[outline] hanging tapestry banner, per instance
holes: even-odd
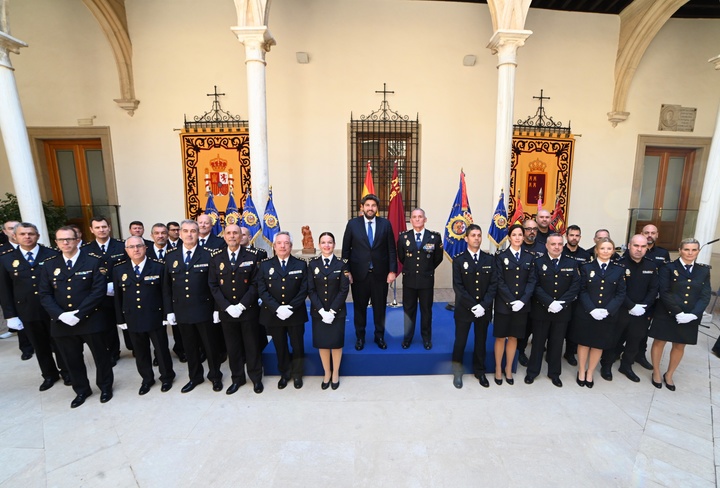
[[[241,212],[251,184],[249,146],[249,133],[247,128],[237,128],[223,131],[183,130],[180,135],[186,196],[185,209],[186,218],[194,219],[205,210],[210,191],[214,201],[223,222],[231,192]]]
[[[553,213],[557,200],[567,223],[571,177],[575,138],[571,135],[559,135],[555,137],[547,135],[534,136],[515,130],[513,137],[511,161],[509,204],[508,214],[512,215],[515,209],[515,199],[519,196],[524,212],[523,220],[531,218],[537,214],[538,199],[542,190],[542,208]]]

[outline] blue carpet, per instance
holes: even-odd
[[[353,306],[349,304],[345,333],[345,343],[340,372],[342,376],[382,376],[452,374],[451,359],[455,330],[453,312],[446,310],[446,301],[433,304],[433,348],[428,351],[424,349],[419,329],[419,311],[414,339],[409,349],[402,349],[401,344],[403,337],[403,307],[387,309],[385,340],[389,348],[381,350],[372,342],[374,328],[372,320],[372,309],[368,308],[367,342],[363,351],[356,351],[354,345],[356,340],[353,322]],[[323,371],[318,352],[312,345],[312,331],[311,322],[307,322],[305,334],[305,375],[322,375]],[[265,349],[262,356],[265,375],[278,375],[277,361],[272,340]],[[488,373],[494,372],[494,339],[490,323],[486,345],[486,369]],[[474,342],[474,334],[472,329],[469,335],[463,363],[466,373],[472,373],[472,346]],[[517,367],[517,354],[513,366],[513,372]]]

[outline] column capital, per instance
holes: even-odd
[[[713,63],[714,65],[714,69],[716,70],[720,70],[720,55],[718,55],[708,60],[709,63]]]
[[[18,54],[20,48],[29,46],[26,43],[0,30],[0,66],[13,70],[9,57],[10,52]]]
[[[517,65],[516,61],[517,49],[523,46],[526,40],[533,32],[529,30],[514,30],[500,29],[495,31],[487,46],[491,51],[493,55],[498,55],[498,66],[505,64],[510,64]]]
[[[269,52],[271,47],[276,44],[275,40],[266,26],[260,26],[244,27],[236,26],[230,28],[241,43],[245,46],[246,56],[246,61],[259,61],[265,63],[265,53]]]

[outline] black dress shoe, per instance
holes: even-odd
[[[494,377],[494,381],[496,385],[501,386],[503,382],[502,378],[498,379],[499,378]]]
[[[559,377],[551,377],[552,384],[557,387],[562,387],[563,385],[563,384]]]
[[[213,391],[218,392],[222,391],[223,387],[222,381],[220,380],[213,380],[212,383],[213,387]]]
[[[479,383],[482,387],[487,388],[489,387],[489,382],[485,374],[480,374],[478,377]]]
[[[410,342],[408,341],[403,341],[401,345],[402,349],[408,349],[410,346]]]
[[[530,385],[528,384],[533,384],[534,382],[535,377],[532,376],[528,374],[529,375],[526,375],[524,379],[524,383]]]
[[[333,390],[337,390],[339,388],[340,384],[339,379],[338,382],[331,382],[331,389]]]
[[[586,378],[585,382],[585,386],[588,388],[593,388],[594,384],[594,380],[592,381],[588,381]]]
[[[172,387],[172,382],[163,382],[161,385],[161,392],[165,392],[169,391]]]
[[[61,376],[63,380],[63,384],[67,386],[71,386],[72,384],[71,378],[70,378],[69,374],[63,374],[65,375],[61,375]]]
[[[157,357],[155,357],[152,364],[157,367],[159,365]]]
[[[645,369],[648,370],[652,370],[653,368],[652,364],[648,361],[644,355],[639,358],[635,362]]]
[[[427,350],[431,350],[432,348],[432,343],[431,341],[428,341],[424,342],[424,348]]]
[[[302,388],[303,384],[303,382],[302,378],[294,378],[293,381],[293,385],[295,389],[299,389]]]
[[[463,387],[462,375],[454,375],[453,381],[453,385],[457,388],[459,389]]]
[[[262,382],[260,381],[256,383],[254,383],[253,389],[254,393],[259,394],[263,392],[264,390],[264,386]]]
[[[513,384],[514,386],[514,378],[512,377],[507,377],[507,375],[505,379],[507,383],[507,384],[512,386]]]
[[[80,406],[84,403],[86,398],[90,396],[93,393],[91,392],[84,394],[79,394],[72,400],[71,404],[71,408],[76,408]]]
[[[655,382],[651,375],[651,382],[654,387],[658,389],[661,389],[662,387],[662,382]]]
[[[111,391],[103,391],[105,392],[101,392],[100,398],[100,402],[102,403],[106,403],[110,401],[113,397],[113,392]]]
[[[152,384],[144,383],[142,383],[140,388],[138,392],[139,395],[143,395],[147,394],[150,390],[151,387],[154,382]]]
[[[518,360],[521,365],[525,367],[528,365],[529,361],[529,359],[525,352],[520,352],[519,354],[519,358]]]
[[[613,377],[612,370],[609,368],[601,368],[601,376],[604,380],[608,381],[612,381]]]
[[[39,391],[45,391],[51,388],[57,380],[57,378],[46,378],[42,383],[39,388]]]
[[[640,382],[640,379],[634,372],[631,368],[625,368],[621,366],[618,370],[619,372],[623,374],[630,380],[634,382]]]
[[[21,356],[21,360],[26,361],[32,358],[33,357],[33,353],[22,353]]]
[[[323,390],[327,390],[330,386],[330,382],[324,382],[324,380],[321,384],[321,389]]]
[[[178,359],[181,363],[185,363],[187,362],[187,358],[185,353],[181,353],[183,354],[178,354]]]
[[[714,349],[711,350],[711,351],[713,355],[714,355],[719,358],[720,358],[720,351],[718,351]]]
[[[669,384],[666,379],[665,374],[663,374],[663,382],[664,382],[667,389],[671,391],[675,391],[676,390],[676,386],[673,384]]]
[[[355,344],[355,348],[358,352],[359,351],[363,350],[365,342],[365,341],[361,339],[357,339]]]
[[[586,386],[586,381],[584,380],[580,380],[579,377],[579,371],[576,375],[576,381],[578,385],[578,386],[582,387]]]
[[[287,386],[288,380],[286,377],[282,376],[281,376],[278,382],[278,389],[283,389]]]
[[[572,366],[577,366],[577,361],[574,355],[572,354],[567,354],[567,353],[562,357]]]
[[[387,349],[387,345],[384,339],[383,338],[379,338],[374,341],[381,350],[385,350]]]
[[[204,381],[204,380],[199,382],[195,382],[191,380],[187,384],[182,387],[181,392],[183,393],[187,393],[193,390],[196,386]]]
[[[239,383],[234,382],[227,388],[226,393],[227,395],[231,395],[237,392],[242,385]]]

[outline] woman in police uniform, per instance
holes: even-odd
[[[330,386],[334,389],[339,388],[339,371],[344,343],[346,308],[346,300],[350,287],[347,263],[334,255],[335,241],[334,235],[329,232],[323,232],[319,238],[319,243],[321,255],[314,258],[309,262],[309,276],[308,285],[311,307],[313,346],[318,348],[324,371],[323,381],[321,386],[324,391]]]
[[[698,328],[705,309],[708,305],[711,296],[710,267],[696,262],[700,247],[697,239],[689,238],[681,241],[678,259],[661,267],[659,271],[659,291],[660,295],[652,324],[648,335],[654,338],[651,350],[653,369],[652,383],[657,389],[662,387],[661,378],[669,390],[675,391],[673,375],[683,357],[685,344],[697,344]],[[672,342],[667,372],[660,377],[660,364],[664,348],[668,341]]]
[[[517,347],[517,338],[524,338],[530,309],[530,301],[535,288],[536,278],[532,264],[534,257],[531,253],[522,249],[523,237],[523,226],[515,223],[509,230],[510,246],[504,251],[496,255],[495,262],[498,286],[494,304],[493,334],[495,338],[495,384],[502,385],[502,361],[504,352],[506,358],[505,373],[507,383],[513,385],[512,367]]]
[[[578,344],[578,371],[576,380],[579,386],[586,386],[591,389],[594,385],[593,373],[602,356],[603,349],[614,347],[613,333],[619,310],[624,301],[626,293],[625,270],[611,261],[615,248],[614,242],[607,237],[598,241],[595,250],[595,259],[581,267],[581,287],[578,299],[580,303],[575,309],[575,313],[570,328],[569,339]]]

